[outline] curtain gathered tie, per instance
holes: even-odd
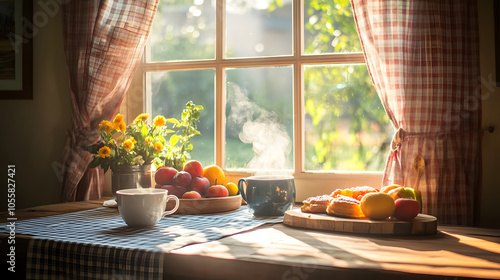
[[[67,135],[70,140],[72,145],[77,145],[83,148],[84,148],[95,143],[97,139],[99,139],[100,135],[98,131],[94,129],[95,130],[91,130],[82,128],[73,128],[67,130]]]

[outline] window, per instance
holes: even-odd
[[[349,1],[287,0],[161,0],[154,21],[149,42],[141,68],[144,75],[145,109],[152,115],[178,116],[188,99],[205,107],[198,127],[203,135],[192,138],[194,149],[190,155],[205,165],[216,163],[236,177],[268,170],[295,174],[299,200],[307,193],[324,193],[324,187],[330,188],[365,184],[379,186],[393,130],[373,86],[365,64]]]

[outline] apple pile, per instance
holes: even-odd
[[[156,183],[155,188],[168,190],[169,194],[177,196],[178,198],[191,199],[218,197],[226,197],[230,195],[227,187],[221,184],[217,183],[217,179],[212,185],[208,178],[204,176],[204,169],[201,163],[195,160],[190,160],[184,164],[182,171],[178,171],[172,167],[161,167],[156,170],[155,175],[155,181]],[[233,184],[234,186],[234,183],[229,183],[226,185]]]
[[[395,184],[381,188],[381,192],[384,192],[390,195],[394,199],[395,207],[393,216],[400,220],[406,221],[410,221],[418,215],[420,211],[421,199],[420,192],[409,187],[405,187]]]

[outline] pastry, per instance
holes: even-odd
[[[337,216],[351,218],[366,218],[362,211],[360,205],[360,201],[351,197],[343,196],[344,195],[339,195],[332,199],[326,210],[327,214]]]
[[[365,194],[373,192],[378,192],[378,190],[372,187],[366,186],[356,186],[358,187],[353,187],[345,189],[338,189],[331,193],[330,197],[331,196],[334,198],[340,196],[340,195],[353,198],[359,201]]]
[[[320,195],[322,196],[310,197],[308,198],[302,202],[303,204],[301,208],[302,213],[303,212],[316,213],[326,213],[326,210],[330,202],[330,201],[334,198],[328,195]]]

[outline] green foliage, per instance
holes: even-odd
[[[323,65],[306,67],[304,75],[304,93],[305,120],[311,124],[306,132],[305,155],[305,166],[307,170],[383,170],[389,146],[389,138],[392,134],[392,128],[378,96],[374,88],[365,64],[351,65]],[[317,0],[304,0],[305,24],[304,28],[305,54],[357,52],[362,51],[354,20],[350,0],[321,1]],[[270,7],[280,6],[280,1],[273,1]]]
[[[173,124],[173,128],[177,132],[171,136],[169,140],[169,145],[167,145],[167,152],[164,161],[164,165],[173,167],[178,170],[182,170],[184,163],[189,159],[193,146],[189,141],[193,136],[201,134],[197,129],[197,123],[200,117],[200,111],[204,109],[201,105],[195,105],[192,101],[188,101],[185,108],[182,113],[181,120],[179,120],[172,118],[167,119],[167,122]]]
[[[307,67],[305,74],[306,79],[305,88],[306,93],[305,100],[306,118],[310,120],[312,126],[306,134],[306,155],[313,155],[307,158],[306,168],[312,170],[379,170],[383,168],[388,146],[389,122],[375,90],[371,84],[371,79],[364,65],[338,65],[330,66]]]
[[[304,0],[305,10],[305,53],[310,54],[344,52],[358,52],[362,51],[356,28],[354,21],[351,5],[349,0],[320,1],[315,0]]]
[[[194,16],[190,15],[189,8],[194,6],[194,0],[163,0],[159,3],[152,29],[152,40],[151,57],[153,61],[212,59],[215,57],[215,25],[209,21],[216,17],[206,16]],[[171,17],[180,11],[185,11],[186,18],[179,21]],[[205,1],[201,6],[205,6],[207,11],[211,9],[210,1]]]
[[[183,71],[155,72],[150,75],[155,79],[152,85],[153,94],[152,99],[152,110],[153,114],[161,114],[167,117],[176,116],[181,116],[184,105],[190,100],[196,100],[196,103],[203,104],[205,109],[200,112],[200,118],[197,124],[197,128],[200,132],[202,136],[192,138],[192,142],[196,148],[190,153],[192,157],[206,165],[213,164],[214,156],[214,146],[213,142],[215,109],[214,104],[214,76],[215,74],[213,70],[194,70],[192,71]]]

